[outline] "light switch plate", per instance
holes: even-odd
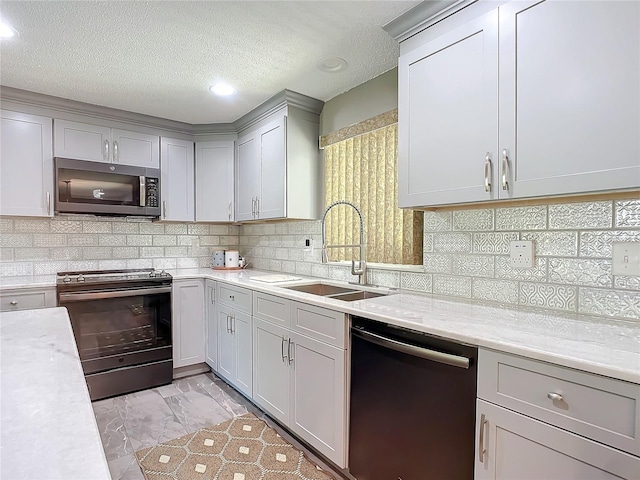
[[[640,276],[640,242],[612,242],[612,249],[613,253],[612,258],[613,262],[612,269],[612,275]]]
[[[518,241],[510,241],[510,264],[512,268],[533,268],[535,263],[533,241],[525,240]]]

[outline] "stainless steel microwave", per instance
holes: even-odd
[[[159,169],[87,161],[54,157],[56,191],[54,204],[56,213],[86,213],[98,215],[160,217],[160,173]]]

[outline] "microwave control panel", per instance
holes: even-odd
[[[158,178],[152,178],[146,177],[146,205],[149,207],[159,207],[158,188]]]

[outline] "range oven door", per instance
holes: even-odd
[[[142,287],[126,290],[67,292],[59,294],[59,305],[67,308],[71,322],[75,339],[85,375],[118,368],[172,359],[171,318],[171,285],[161,287]]]

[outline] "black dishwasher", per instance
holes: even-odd
[[[472,480],[474,464],[474,433],[475,429],[477,348],[460,344],[375,321],[354,317],[352,323],[349,461],[349,473],[359,480]]]

